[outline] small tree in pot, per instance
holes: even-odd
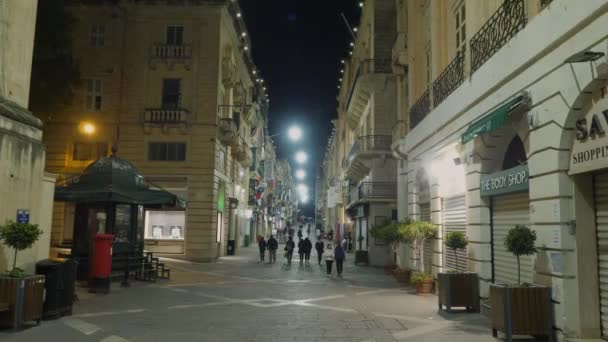
[[[36,224],[22,223],[17,223],[13,221],[9,221],[4,225],[0,226],[0,240],[2,240],[5,245],[14,249],[14,256],[13,265],[11,271],[6,273],[11,277],[18,278],[23,276],[23,270],[17,267],[16,268],[17,258],[17,254],[18,252],[32,247],[34,243],[38,240],[43,233]]]
[[[428,293],[432,293],[433,281],[433,275],[425,270],[424,253],[425,244],[428,239],[434,236],[437,230],[437,226],[427,221],[412,221],[404,226],[404,239],[414,251],[420,263],[420,272],[413,273],[412,282],[419,294]]]
[[[518,272],[517,284],[506,285],[492,284],[490,288],[490,302],[492,309],[492,326],[493,334],[496,338],[498,331],[505,332],[507,342],[511,341],[513,335],[546,336],[549,340],[554,341],[553,323],[551,297],[551,288],[529,284],[521,284],[521,257],[536,253],[535,241],[537,237],[535,232],[525,225],[517,225],[510,229],[504,242],[505,248],[516,256]]]
[[[466,272],[459,272],[459,268],[458,251],[466,249],[468,244],[468,240],[465,234],[461,232],[450,232],[444,236],[444,242],[447,248],[450,249],[455,261],[455,268],[445,272],[438,273],[438,295],[439,309],[442,310],[444,305],[449,313],[453,307],[463,307],[470,311],[479,311],[479,282],[477,274]]]
[[[393,273],[393,271],[397,269],[396,261],[397,257],[397,253],[402,242],[405,242],[405,227],[409,222],[409,221],[398,223],[387,221],[383,225],[371,227],[370,233],[376,240],[380,240],[389,245],[393,254],[393,263],[384,268],[387,273]],[[406,273],[409,279],[409,272]],[[399,272],[400,274],[404,272]]]

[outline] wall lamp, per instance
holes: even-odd
[[[602,57],[606,54],[602,52],[590,51],[581,51],[567,58],[564,62],[567,63],[576,63],[589,62],[597,60]]]

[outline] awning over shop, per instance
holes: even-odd
[[[527,96],[522,95],[508,101],[484,117],[470,125],[466,131],[462,134],[461,141],[464,144],[472,140],[479,135],[488,133],[500,128],[507,122],[509,112],[513,110],[521,104],[525,102]]]
[[[106,202],[147,205],[152,206],[165,206],[185,208],[187,203],[170,192],[160,189],[152,189],[131,163],[114,155],[99,159],[86,168],[81,175],[67,179],[58,183],[55,189],[55,201],[86,203],[99,202]]]

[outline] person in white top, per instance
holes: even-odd
[[[334,251],[331,242],[328,242],[326,247],[325,256],[327,274],[331,276],[332,270],[332,266],[334,259]]]

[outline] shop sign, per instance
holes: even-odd
[[[30,211],[26,209],[18,209],[17,212],[17,223],[29,223],[30,215]]]
[[[516,192],[524,191],[528,189],[529,184],[528,169],[528,165],[524,164],[507,170],[502,171],[489,175],[485,175],[481,177],[480,186],[480,196],[492,196]]]
[[[594,104],[591,109],[585,117],[576,121],[575,126],[575,140],[571,151],[569,175],[591,171],[608,167],[608,137],[606,133],[608,129],[608,100],[602,99]]]

